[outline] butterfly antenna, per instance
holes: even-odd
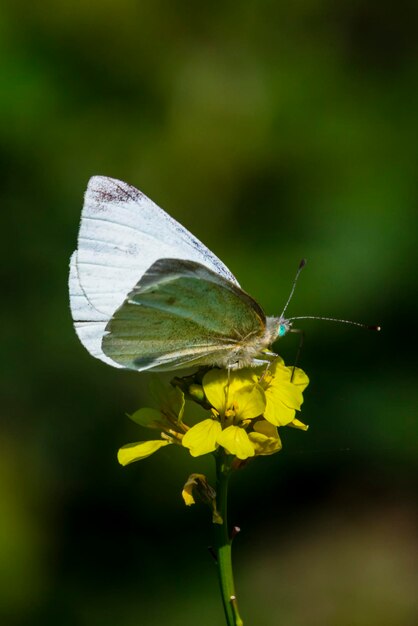
[[[301,271],[306,264],[306,259],[302,259],[299,264],[298,269],[291,288],[290,294],[284,308],[280,317],[283,318],[285,313],[294,293],[297,281],[299,277]]]
[[[369,330],[380,331],[381,327],[377,325],[369,325],[362,323],[341,319],[327,317],[317,316],[300,316],[296,317],[289,318],[289,321],[292,321],[302,319],[310,319],[330,321],[334,322],[343,323],[360,327],[365,328]]]

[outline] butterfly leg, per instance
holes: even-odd
[[[293,382],[296,366],[297,368],[304,341],[305,334],[303,330],[299,329],[291,329],[290,333],[291,332],[299,333],[300,334],[300,338],[299,345],[297,351],[295,360],[292,371],[290,382]]]

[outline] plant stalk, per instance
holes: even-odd
[[[228,626],[243,626],[243,622],[239,614],[234,584],[231,555],[231,548],[232,540],[229,533],[227,515],[227,506],[228,486],[231,469],[230,464],[231,458],[219,452],[216,456],[216,475],[217,509],[224,523],[220,524],[215,524],[215,548],[217,560],[218,573],[220,586],[226,621]]]

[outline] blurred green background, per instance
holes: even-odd
[[[280,314],[300,257],[308,258],[288,315],[331,315],[383,326],[381,334],[317,321],[299,322],[307,333],[300,364],[311,378],[302,415],[310,431],[283,431],[284,451],[250,464],[232,483],[231,522],[243,528],[234,545],[238,588],[245,624],[257,626],[411,626],[418,622],[416,549],[417,369],[413,336],[417,318],[418,138],[418,6],[415,1],[383,2],[300,0],[290,3],[248,0],[205,3],[153,0],[29,2],[5,0],[0,11],[0,105],[2,249],[2,411],[0,429],[0,624],[7,626],[222,625],[223,619],[214,566],[207,551],[212,527],[204,507],[185,508],[179,495],[190,471],[213,473],[210,458],[192,459],[179,449],[165,448],[153,457],[124,469],[117,465],[116,448],[143,435],[124,415],[147,402],[147,376],[113,369],[92,358],[77,341],[70,318],[67,289],[68,259],[76,244],[82,198],[89,177],[97,173],[120,178],[136,185],[204,241],[227,265],[269,314]],[[279,352],[291,364],[297,351],[297,337],[289,336],[280,345]]]

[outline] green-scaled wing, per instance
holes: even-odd
[[[156,261],[145,273],[107,324],[101,346],[104,354],[123,367],[138,370],[168,370],[207,365],[233,366],[244,348],[258,342],[264,336],[266,324],[265,314],[259,305],[235,283],[197,262],[172,258],[164,258]]]

